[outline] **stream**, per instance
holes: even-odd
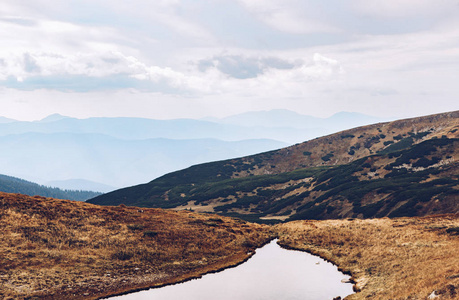
[[[344,297],[353,293],[352,283],[343,283],[342,280],[348,280],[349,276],[342,274],[334,265],[308,253],[294,250],[287,250],[281,247],[274,240],[261,248],[257,249],[255,254],[246,262],[236,267],[227,269],[217,273],[205,275],[201,278],[176,284],[109,298],[115,300],[157,300],[161,299],[174,300],[262,300],[300,300],[330,300],[338,296]]]

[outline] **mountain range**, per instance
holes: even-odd
[[[250,140],[235,142],[229,142],[211,139],[181,140],[159,139],[133,140],[124,140],[105,135],[95,134],[55,133],[50,134],[38,133],[26,133],[17,135],[0,136],[0,150],[2,154],[0,161],[2,172],[18,177],[38,182],[80,178],[116,187],[122,187],[146,181],[172,171],[180,169],[197,163],[231,157],[235,157],[284,146],[284,143],[268,140]]]
[[[178,119],[172,120],[157,120],[137,118],[98,118],[78,119],[55,114],[38,121],[28,122],[0,118],[0,149],[3,154],[0,158],[1,173],[48,185],[70,189],[93,189],[97,191],[106,192],[118,188],[149,181],[153,178],[196,164],[218,160],[238,157],[281,148],[293,143],[310,139],[331,132],[336,128],[346,128],[352,124],[363,124],[381,119],[354,113],[340,113],[328,118],[315,118],[284,110],[275,110],[248,113],[220,119],[206,120]]]
[[[148,183],[119,190],[96,197],[87,202],[104,205],[126,205],[180,209],[188,209],[206,212],[217,212],[224,215],[235,216],[253,221],[311,219],[400,216],[415,216],[459,211],[459,178],[458,165],[459,111],[369,125],[339,132],[284,148],[255,155],[197,165],[165,175]]]
[[[138,118],[118,117],[108,118],[98,117],[83,119],[78,119],[55,114],[38,121],[28,122],[11,120],[6,118],[0,119],[0,136],[28,133],[47,133],[104,134],[115,138],[128,140],[161,138],[174,139],[217,139],[227,141],[238,141],[252,139],[267,139],[279,141],[289,144],[300,142],[339,130],[383,121],[384,119],[357,113],[344,112],[338,113],[328,118],[319,118],[300,114],[287,110],[272,110],[266,111],[250,112],[219,119],[215,118],[206,118],[201,120],[191,119],[183,119],[161,120]]]

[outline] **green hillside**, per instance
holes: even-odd
[[[104,205],[116,205],[123,204],[136,206],[187,209],[203,212],[213,212],[259,222],[279,221],[301,219],[350,218],[413,216],[459,211],[458,144],[458,112],[450,113],[372,125],[349,130],[282,149],[247,157],[193,166],[184,170],[168,174],[149,183],[112,192],[92,199],[87,202]]]
[[[0,191],[8,193],[17,193],[32,196],[38,195],[39,196],[56,198],[60,199],[64,199],[82,201],[92,198],[101,194],[97,192],[76,190],[64,190],[57,188],[48,187],[14,177],[4,175],[0,175]]]

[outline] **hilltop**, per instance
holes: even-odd
[[[341,218],[355,217],[418,216],[459,211],[458,203],[459,179],[458,163],[459,111],[370,125],[347,130],[277,150],[241,158],[196,165],[187,169],[167,174],[148,183],[104,194],[88,201],[95,204],[108,205],[124,204],[145,207],[158,207],[213,212],[254,221]]]

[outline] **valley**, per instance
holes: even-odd
[[[3,255],[0,259],[0,298],[12,299],[93,299],[176,283],[243,263],[254,254],[254,250],[277,237],[282,247],[310,252],[334,263],[345,273],[351,275],[355,293],[345,299],[425,299],[429,296],[441,299],[456,299],[459,291],[459,257],[458,252],[459,208],[458,147],[459,111],[359,127],[277,150],[239,158],[201,164],[165,175],[148,183],[113,191],[82,202],[0,192],[0,245]]]

